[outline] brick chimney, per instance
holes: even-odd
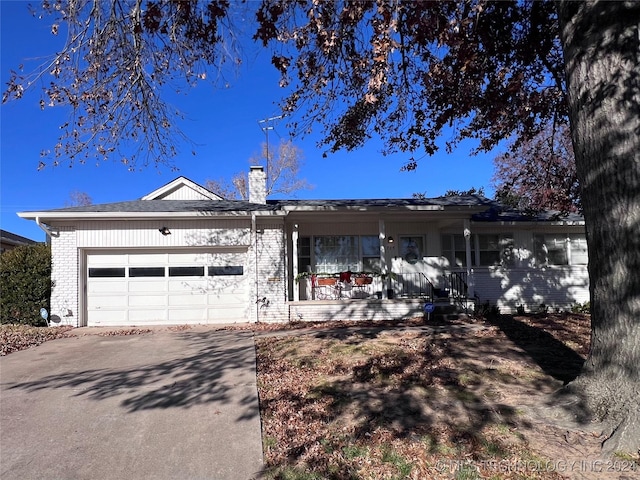
[[[249,179],[249,201],[253,203],[266,204],[266,175],[262,166],[258,165],[250,166]]]

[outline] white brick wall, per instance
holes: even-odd
[[[424,301],[419,299],[386,300],[368,299],[369,300],[339,301],[316,301],[294,302],[290,303],[289,321],[341,321],[392,320],[407,319],[422,316]]]
[[[52,279],[54,283],[51,296],[51,315],[52,325],[71,325],[78,328],[80,318],[78,293],[79,289],[79,264],[76,229],[72,227],[57,227],[58,236],[52,237],[51,243],[52,253]]]
[[[284,247],[284,226],[275,224],[267,225],[259,224],[257,238],[257,266],[258,279],[257,286],[254,285],[254,298],[258,301],[257,308],[258,322],[280,322],[288,320],[288,308],[286,300],[286,277]],[[262,303],[260,299],[266,299],[266,302]],[[255,249],[252,255],[256,255]]]

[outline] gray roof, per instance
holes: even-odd
[[[568,212],[563,212],[555,210],[551,211],[531,212],[526,212],[505,208],[499,206],[495,206],[483,212],[472,215],[472,220],[479,222],[497,222],[495,221],[507,222],[578,222],[576,223],[584,222],[584,217],[580,214]]]
[[[0,229],[0,238],[1,242],[6,244],[18,246],[21,245],[28,245],[38,243],[37,241],[28,238],[2,229]]]
[[[271,210],[275,210],[275,206],[257,204],[244,201],[214,200],[137,200],[131,201],[90,205],[47,210],[47,213],[53,213],[58,212],[63,213],[129,213],[138,212],[142,213],[163,212],[171,213],[188,212],[236,212],[240,211],[245,212]]]
[[[201,212],[205,214],[224,214],[262,212],[282,213],[286,211],[335,211],[361,209],[394,209],[398,210],[411,209],[422,209],[429,210],[431,206],[438,210],[445,208],[454,209],[469,208],[476,212],[471,215],[471,220],[479,222],[491,222],[500,221],[511,222],[554,221],[583,222],[583,217],[577,214],[562,214],[558,212],[549,212],[529,213],[506,209],[495,201],[481,196],[469,195],[414,199],[352,199],[330,200],[268,200],[266,204],[259,204],[241,200],[139,200],[54,209],[42,213],[49,214],[65,214],[63,215],[102,213],[100,214],[137,213],[182,213],[191,214]]]
[[[268,204],[276,205],[279,208],[313,207],[344,208],[364,207],[377,208],[396,208],[430,206],[453,207],[459,206],[464,207],[483,207],[496,206],[495,202],[482,196],[470,195],[463,196],[449,196],[419,199],[415,198],[403,199],[353,199],[331,200],[281,200],[267,201]]]

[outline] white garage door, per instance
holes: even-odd
[[[177,251],[147,253],[127,252],[104,252],[88,254],[86,278],[87,292],[87,325],[94,326],[230,323],[247,321],[247,304],[245,271],[246,250],[231,250],[211,252]]]

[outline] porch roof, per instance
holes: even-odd
[[[352,199],[314,200],[271,200],[266,203],[284,211],[348,211],[355,210],[359,211],[387,209],[400,210],[416,210],[435,211],[447,209],[457,210],[474,208],[479,211],[498,206],[496,202],[481,196],[472,195],[450,196],[419,199],[415,198],[403,199]]]
[[[584,217],[578,213],[574,213],[555,211],[527,212],[504,208],[496,205],[484,211],[472,215],[471,220],[475,222],[493,222],[516,223],[530,222],[535,223],[541,222],[550,223],[556,223],[566,225],[584,225]]]

